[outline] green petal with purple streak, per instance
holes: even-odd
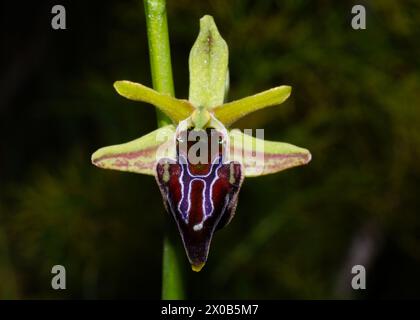
[[[275,173],[290,168],[306,164],[311,161],[311,153],[306,149],[295,146],[287,143],[270,141],[258,139],[243,133],[239,129],[230,130],[230,148],[231,152],[230,156],[230,160],[238,161],[242,164],[245,170],[245,177],[253,177]],[[261,162],[256,161],[250,155],[256,156],[258,154],[263,157]]]
[[[101,168],[108,169],[131,172],[150,175],[156,175],[155,168],[158,155],[158,150],[163,150],[166,144],[168,145],[168,149],[170,152],[170,146],[175,132],[175,128],[172,124],[158,129],[144,136],[132,141],[125,143],[101,148],[94,153],[91,159],[93,164]]]

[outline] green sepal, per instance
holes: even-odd
[[[223,103],[225,95],[225,91],[228,74],[228,46],[220,34],[212,16],[206,15],[200,19],[200,32],[190,52],[189,61],[190,82],[189,93],[189,101],[196,107],[204,107],[210,109]]]
[[[141,84],[125,80],[123,81],[117,81],[114,83],[114,87],[119,94],[124,97],[131,100],[150,103],[167,115],[175,124],[183,120],[189,116],[194,109],[188,101],[177,99],[166,94],[163,94]]]
[[[228,127],[241,118],[248,114],[264,108],[280,104],[286,100],[291,94],[291,86],[280,86],[262,92],[257,94],[224,104],[217,107],[213,110],[216,117],[218,119],[227,127]]]

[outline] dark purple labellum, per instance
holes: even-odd
[[[157,164],[157,179],[164,201],[166,208],[173,216],[176,222],[188,257],[194,271],[199,271],[204,265],[207,259],[210,244],[214,231],[228,224],[232,218],[236,207],[239,190],[242,182],[242,169],[240,164],[235,162],[224,162],[224,148],[223,140],[220,140],[221,133],[213,129],[207,129],[201,137],[195,141],[187,141],[192,130],[185,131],[180,134],[185,139],[178,139],[176,160],[165,158],[160,159]],[[190,154],[198,142],[206,146],[207,156],[199,162]],[[211,152],[211,143],[216,143],[216,152]]]

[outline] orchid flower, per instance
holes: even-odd
[[[177,225],[188,259],[194,271],[200,271],[207,260],[211,240],[215,231],[227,225],[234,216],[240,188],[245,177],[259,176],[274,173],[310,162],[311,155],[308,150],[287,143],[268,141],[244,133],[237,129],[230,130],[231,125],[249,113],[284,102],[291,94],[291,86],[279,86],[266,91],[231,102],[224,103],[228,85],[228,46],[221,36],[211,16],[205,15],[200,21],[200,31],[198,37],[191,50],[189,58],[190,83],[188,100],[181,100],[158,92],[141,84],[128,81],[116,81],[113,85],[119,94],[131,100],[146,102],[158,108],[172,120],[172,124],[160,128],[135,140],[126,143],[101,148],[92,155],[92,163],[101,168],[132,172],[154,176],[160,189],[166,210],[172,215]]]

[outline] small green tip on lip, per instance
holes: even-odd
[[[203,263],[197,265],[193,265],[192,263],[191,267],[194,272],[200,272],[204,266],[205,265],[204,261]]]

